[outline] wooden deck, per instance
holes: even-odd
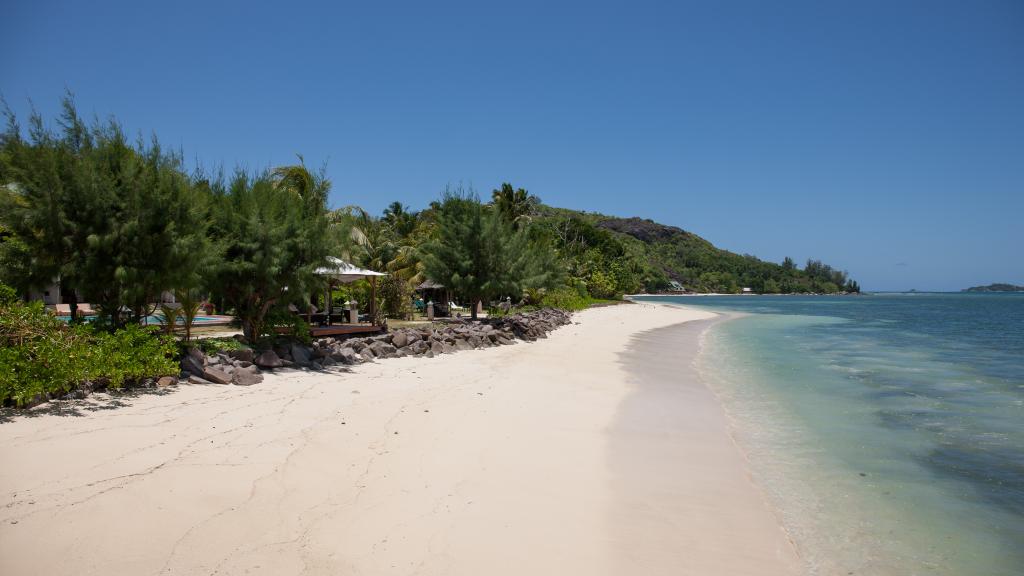
[[[370,334],[379,333],[384,331],[384,327],[365,324],[339,324],[341,325],[323,326],[311,326],[310,329],[311,336],[315,338],[330,336],[348,335],[355,334]]]

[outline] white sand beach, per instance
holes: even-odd
[[[701,325],[661,328],[712,317],[709,313],[646,303],[587,310],[545,340],[433,358],[404,358],[357,366],[348,374],[284,371],[253,387],[181,385],[171,390],[114,399],[101,395],[58,408],[53,404],[0,421],[0,573],[5,575],[288,574],[556,575],[659,574],[785,575],[801,572],[797,554],[749,473],[743,453],[733,442],[723,410],[689,365],[697,349]]]

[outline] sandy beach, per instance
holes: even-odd
[[[181,385],[172,390],[115,398],[99,395],[71,404],[45,406],[29,415],[6,413],[0,424],[0,495],[0,573],[7,575],[284,574],[668,574],[779,575],[800,573],[798,556],[750,474],[745,457],[733,441],[723,409],[691,367],[701,332],[715,316],[704,312],[644,303],[587,310],[543,341],[428,358],[402,358],[358,366],[348,373],[282,372],[253,387]]]

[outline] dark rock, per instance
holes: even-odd
[[[311,353],[310,349],[298,343],[294,343],[291,347],[290,353],[295,364],[302,366],[308,365],[311,360]]]
[[[397,350],[395,346],[382,341],[376,341],[371,344],[369,348],[370,348],[376,357],[392,357]]]
[[[256,374],[260,372],[258,367],[254,365],[250,364],[249,366],[235,368],[233,374],[243,373]]]
[[[357,353],[351,348],[342,348],[330,356],[335,360],[346,364],[354,364],[357,360]]]
[[[391,344],[396,348],[401,348],[405,347],[408,343],[409,339],[407,334],[403,332],[396,332],[392,337]]]
[[[241,348],[243,349],[232,350],[228,351],[228,355],[235,360],[252,363],[255,356],[254,351],[250,348]]]
[[[199,350],[195,349],[189,349],[188,353],[183,356],[180,363],[181,369],[190,373],[191,374],[202,374],[205,367],[205,358]]]
[[[198,376],[194,375],[188,378],[188,382],[194,384],[213,384],[213,383]]]
[[[205,379],[218,384],[226,384],[230,383],[232,378],[230,374],[223,370],[217,368],[207,367],[203,374]]]
[[[262,382],[264,378],[262,374],[239,371],[233,376],[232,381],[235,385],[244,386],[248,386],[260,383]]]
[[[279,356],[272,350],[266,350],[259,355],[255,360],[256,365],[261,368],[277,368],[284,365]]]

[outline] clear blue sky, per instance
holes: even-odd
[[[293,162],[299,152],[315,167],[327,160],[334,205],[359,204],[377,213],[393,199],[421,208],[447,184],[472,184],[484,197],[503,180],[528,189],[550,204],[624,216],[638,215],[691,230],[728,249],[772,260],[818,258],[849,271],[866,289],[952,289],[996,281],[1024,282],[1024,1],[1007,1],[603,2],[380,2],[263,4],[259,2],[6,2],[0,22],[0,91],[21,116],[32,102],[51,117],[65,88],[72,89],[82,112],[117,116],[131,132],[152,133],[205,164],[257,168]]]

